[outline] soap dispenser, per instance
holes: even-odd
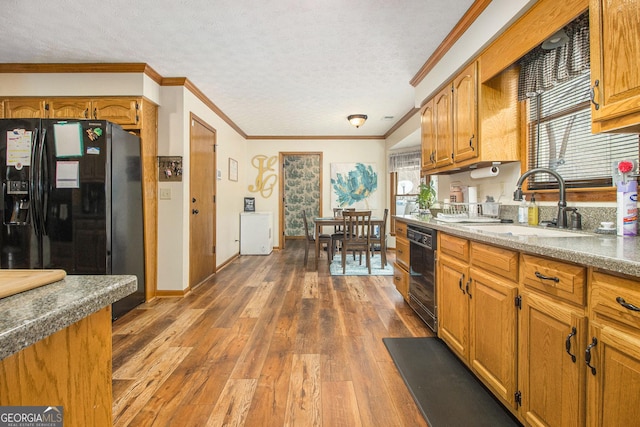
[[[527,224],[528,222],[528,206],[526,200],[526,196],[522,195],[522,201],[518,209],[518,222],[522,224]]]
[[[535,194],[533,194],[528,209],[528,224],[531,225],[537,226],[539,222],[539,210],[538,206],[535,201]]]

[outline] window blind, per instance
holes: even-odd
[[[553,169],[563,177],[570,188],[583,187],[608,186],[612,185],[611,174],[614,162],[622,160],[638,160],[639,139],[637,134],[591,134],[591,119],[589,99],[590,79],[589,73],[585,72],[577,77],[529,98],[529,168],[542,167]],[[529,189],[558,188],[554,177],[546,174],[536,174],[529,179]]]

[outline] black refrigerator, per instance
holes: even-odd
[[[139,138],[111,122],[94,120],[0,119],[0,165],[2,172],[0,254],[0,268],[27,269],[64,269],[69,275],[96,274],[129,274],[137,276],[138,287],[136,292],[113,304],[112,315],[114,320],[144,301],[145,293],[142,194],[142,176]]]

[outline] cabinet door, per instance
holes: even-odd
[[[49,101],[50,112],[49,117],[57,119],[91,119],[92,103],[90,99],[70,98],[54,98]]]
[[[422,169],[427,170],[434,169],[436,164],[436,128],[434,106],[434,101],[432,98],[423,108],[421,114],[421,136],[422,158]]]
[[[586,316],[580,311],[535,294],[525,292],[522,296],[522,312],[519,336],[519,382],[522,402],[521,413],[528,424],[536,426],[575,426],[584,425],[585,419],[585,380],[584,355],[586,331]],[[569,342],[569,352],[576,356],[575,362],[567,350],[567,342]]]
[[[434,99],[434,113],[436,128],[436,154],[435,158],[436,162],[435,166],[437,168],[453,164],[453,131],[452,108],[452,87],[449,85],[436,95]]]
[[[140,126],[139,103],[137,99],[107,98],[93,101],[93,118],[103,120],[107,120],[118,124],[124,127]]]
[[[517,287],[515,283],[485,273],[480,270],[471,268],[471,286],[468,292],[470,300],[470,328],[471,332],[469,361],[472,369],[496,395],[515,409],[516,376],[517,356],[516,342],[517,326],[517,309],[515,303],[515,299],[517,295]]]
[[[394,274],[393,281],[395,286],[398,291],[403,297],[405,301],[409,301],[408,293],[409,283],[409,273],[397,264],[394,264]]]
[[[453,113],[454,133],[453,152],[455,162],[458,162],[478,157],[477,116],[477,96],[476,73],[476,63],[474,61],[453,81]]]
[[[26,98],[22,99],[13,99],[4,101],[5,113],[5,118],[47,118],[47,106],[45,101],[40,98]]]
[[[626,114],[640,112],[640,74],[638,70],[640,66],[640,19],[638,19],[639,1],[619,0],[590,0],[590,7],[591,79],[591,83],[594,90],[594,100],[598,105],[597,109],[592,104],[592,120],[597,121],[618,118]]]
[[[438,304],[438,336],[446,342],[452,350],[456,352],[464,361],[468,360],[469,324],[469,299],[467,295],[466,286],[469,279],[469,269],[467,265],[442,255],[438,262],[437,296]]]
[[[598,324],[592,324],[590,331],[589,344],[594,337],[598,342],[590,350],[591,359],[590,364],[595,367],[595,376],[589,368],[587,376],[589,401],[587,407],[587,426],[637,426],[640,421],[640,405],[638,405],[638,396],[640,396],[640,340],[637,335],[628,334],[618,329],[610,327],[602,327]]]

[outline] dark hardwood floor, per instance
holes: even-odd
[[[287,241],[286,249],[264,256],[241,256],[183,298],[157,299],[128,313],[113,324],[113,410],[115,426],[417,426],[427,426],[382,342],[383,337],[433,336],[431,332],[413,312],[395,289],[391,276],[329,276],[326,252],[321,253],[318,272],[314,271],[312,258],[306,270],[303,264],[303,240]],[[389,262],[394,263],[394,253],[389,252]]]

